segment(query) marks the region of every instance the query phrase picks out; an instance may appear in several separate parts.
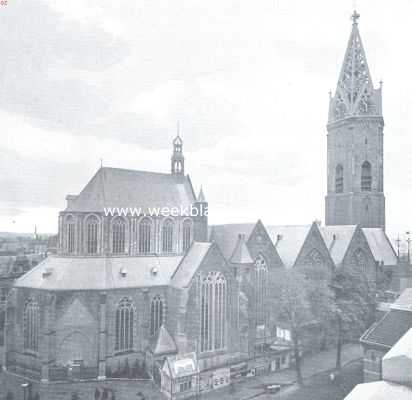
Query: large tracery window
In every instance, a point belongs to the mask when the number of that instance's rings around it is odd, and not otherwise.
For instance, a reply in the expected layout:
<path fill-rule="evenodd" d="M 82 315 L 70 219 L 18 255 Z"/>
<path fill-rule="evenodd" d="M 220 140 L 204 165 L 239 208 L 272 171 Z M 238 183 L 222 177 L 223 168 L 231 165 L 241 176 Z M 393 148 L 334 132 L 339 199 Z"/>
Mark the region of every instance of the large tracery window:
<path fill-rule="evenodd" d="M 151 251 L 151 238 L 152 224 L 150 219 L 148 218 L 143 218 L 140 223 L 139 226 L 139 253 L 150 253 Z"/>
<path fill-rule="evenodd" d="M 266 317 L 265 303 L 266 305 L 267 283 L 268 271 L 266 263 L 263 257 L 259 256 L 255 263 L 255 286 L 256 294 L 255 292 L 256 310 L 256 322 L 258 325 L 265 324 L 266 320 L 265 315 Z"/>
<path fill-rule="evenodd" d="M 123 298 L 119 303 L 116 312 L 116 333 L 115 350 L 119 352 L 131 350 L 133 349 L 134 315 L 135 311 L 131 300 L 127 298 Z"/>
<path fill-rule="evenodd" d="M 361 190 L 364 191 L 371 191 L 372 187 L 372 175 L 371 164 L 367 161 L 366 161 L 362 164 L 361 171 Z"/>
<path fill-rule="evenodd" d="M 227 291 L 227 286 L 225 277 L 219 272 L 211 272 L 201 281 L 201 325 L 200 329 L 201 343 L 201 351 L 204 352 L 218 350 L 225 348 L 226 344 L 226 313 Z"/>
<path fill-rule="evenodd" d="M 192 239 L 192 224 L 191 220 L 186 219 L 183 223 L 183 251 L 187 250 L 190 247 Z"/>
<path fill-rule="evenodd" d="M 68 216 L 66 220 L 66 224 L 67 242 L 67 253 L 71 254 L 75 252 L 76 248 L 75 243 L 76 237 L 75 233 L 75 229 L 76 225 L 75 224 L 75 220 L 72 216 Z"/>
<path fill-rule="evenodd" d="M 157 294 L 152 300 L 151 305 L 151 309 L 150 311 L 151 313 L 150 332 L 152 336 L 155 336 L 158 332 L 163 322 L 163 302 L 161 298 Z"/>
<path fill-rule="evenodd" d="M 34 352 L 38 353 L 39 335 L 39 326 L 40 322 L 39 311 L 39 307 L 37 301 L 31 300 L 26 303 L 25 307 L 23 319 L 24 349 Z"/>
<path fill-rule="evenodd" d="M 125 252 L 126 230 L 126 225 L 125 221 L 121 218 L 118 218 L 113 222 L 112 227 L 112 249 L 113 253 L 123 253 Z"/>
<path fill-rule="evenodd" d="M 173 222 L 171 219 L 167 219 L 163 224 L 162 235 L 162 249 L 163 253 L 172 253 L 173 251 Z"/>
<path fill-rule="evenodd" d="M 339 164 L 336 168 L 335 175 L 335 192 L 338 193 L 343 193 L 344 187 L 343 167 L 343 166 Z"/>
<path fill-rule="evenodd" d="M 87 254 L 95 254 L 97 253 L 98 245 L 98 230 L 99 222 L 96 216 L 91 216 L 87 219 L 86 224 L 86 248 Z"/>

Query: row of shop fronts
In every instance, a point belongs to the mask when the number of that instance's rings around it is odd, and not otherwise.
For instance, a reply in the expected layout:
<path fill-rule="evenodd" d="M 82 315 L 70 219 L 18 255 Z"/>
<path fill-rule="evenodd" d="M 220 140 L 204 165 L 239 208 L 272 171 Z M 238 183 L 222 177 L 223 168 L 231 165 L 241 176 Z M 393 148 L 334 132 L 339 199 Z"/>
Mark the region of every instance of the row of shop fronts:
<path fill-rule="evenodd" d="M 192 398 L 207 392 L 229 386 L 232 384 L 251 377 L 262 375 L 283 370 L 291 367 L 293 363 L 293 358 L 290 344 L 283 342 L 275 342 L 270 345 L 266 344 L 265 348 L 260 347 L 259 355 L 255 358 L 221 366 L 210 370 L 201 370 L 199 367 L 200 363 L 195 353 L 191 353 L 166 357 L 163 363 L 157 363 L 158 373 L 156 374 L 161 391 L 168 399 L 185 399 Z"/>

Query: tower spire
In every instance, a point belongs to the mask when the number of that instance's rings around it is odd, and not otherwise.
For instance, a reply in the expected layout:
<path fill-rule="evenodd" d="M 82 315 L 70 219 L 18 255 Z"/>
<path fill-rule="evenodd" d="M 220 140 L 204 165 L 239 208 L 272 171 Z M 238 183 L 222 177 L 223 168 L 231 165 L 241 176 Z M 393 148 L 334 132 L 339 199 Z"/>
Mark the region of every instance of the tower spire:
<path fill-rule="evenodd" d="M 363 115 L 381 115 L 381 98 L 379 89 L 374 89 L 371 76 L 368 65 L 365 52 L 360 35 L 358 27 L 358 21 L 361 15 L 355 10 L 351 16 L 352 22 L 352 29 L 343 62 L 335 93 L 330 102 L 329 118 L 329 122 L 332 122 L 349 117 Z"/>

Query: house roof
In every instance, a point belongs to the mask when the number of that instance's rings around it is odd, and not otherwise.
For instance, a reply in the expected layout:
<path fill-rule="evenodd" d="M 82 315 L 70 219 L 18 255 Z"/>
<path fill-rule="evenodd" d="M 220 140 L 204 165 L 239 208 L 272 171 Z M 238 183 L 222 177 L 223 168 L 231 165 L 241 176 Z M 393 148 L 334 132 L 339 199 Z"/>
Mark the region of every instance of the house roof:
<path fill-rule="evenodd" d="M 390 307 L 392 309 L 396 309 L 400 310 L 411 311 L 412 313 L 412 288 L 406 288 L 396 300 Z"/>
<path fill-rule="evenodd" d="M 362 228 L 363 233 L 364 233 L 374 258 L 379 263 L 383 262 L 384 266 L 393 266 L 397 265 L 397 259 L 396 254 L 386 234 L 383 229 L 379 228 Z"/>
<path fill-rule="evenodd" d="M 365 383 L 356 385 L 354 389 L 346 396 L 344 400 L 408 400 L 412 398 L 412 388 L 405 386 L 384 381 L 377 381 L 375 382 Z"/>
<path fill-rule="evenodd" d="M 382 363 L 382 378 L 385 380 L 409 386 L 412 387 L 412 329 L 409 329 L 383 358 Z"/>
<path fill-rule="evenodd" d="M 167 372 L 170 377 L 174 379 L 187 376 L 191 376 L 199 372 L 196 355 L 195 353 L 187 353 L 189 354 L 178 355 L 166 357 L 166 361 L 163 370 Z"/>
<path fill-rule="evenodd" d="M 286 226 L 265 226 L 266 229 L 283 263 L 287 267 L 292 267 L 295 263 L 298 256 L 308 235 L 312 225 L 288 225 Z"/>
<path fill-rule="evenodd" d="M 404 357 L 409 359 L 411 364 L 409 369 L 412 371 L 412 326 L 398 341 L 391 349 L 383 358 L 383 362 L 393 358 L 400 357 Z"/>
<path fill-rule="evenodd" d="M 373 344 L 390 348 L 412 327 L 412 312 L 410 311 L 392 309 L 384 315 L 381 319 L 363 334 L 360 340 L 362 343 Z"/>
<path fill-rule="evenodd" d="M 172 284 L 178 287 L 182 287 L 187 284 L 205 256 L 210 244 L 195 242 L 184 256 L 134 256 L 112 257 L 76 257 L 54 256 L 49 257 L 15 281 L 15 287 L 57 291 L 62 290 L 104 290 L 141 287 L 164 286 Z"/>
<path fill-rule="evenodd" d="M 153 354 L 157 355 L 164 354 L 176 353 L 177 351 L 177 347 L 172 337 L 165 327 L 162 325 L 159 330 L 158 334 L 153 350 Z"/>
<path fill-rule="evenodd" d="M 244 223 L 242 224 L 233 224 L 215 225 L 211 226 L 209 238 L 212 241 L 216 242 L 223 254 L 226 260 L 230 260 L 233 254 L 239 238 L 239 234 L 244 234 L 244 241 L 247 242 L 253 230 L 257 223 Z"/>
<path fill-rule="evenodd" d="M 321 234 L 326 246 L 329 250 L 331 256 L 336 266 L 341 264 L 349 246 L 356 230 L 356 225 L 337 225 L 333 226 L 324 226 L 320 227 Z"/>
<path fill-rule="evenodd" d="M 159 207 L 184 207 L 194 203 L 196 200 L 189 176 L 177 177 L 171 174 L 150 172 L 106 167 L 102 167 L 96 173 L 80 193 L 78 196 L 68 196 L 69 200 L 65 211 L 102 212 L 104 207 L 142 207 L 141 212 L 147 212 L 148 208 Z"/>

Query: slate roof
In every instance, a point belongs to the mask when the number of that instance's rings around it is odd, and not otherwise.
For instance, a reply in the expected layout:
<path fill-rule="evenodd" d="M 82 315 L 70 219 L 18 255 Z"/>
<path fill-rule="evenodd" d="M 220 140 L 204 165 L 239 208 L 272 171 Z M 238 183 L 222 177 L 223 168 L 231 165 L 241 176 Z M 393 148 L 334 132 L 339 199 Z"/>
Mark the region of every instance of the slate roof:
<path fill-rule="evenodd" d="M 217 244 L 222 252 L 226 260 L 230 260 L 233 254 L 239 238 L 239 234 L 243 234 L 245 235 L 244 239 L 246 243 L 249 238 L 251 233 L 256 225 L 256 223 L 244 223 L 242 224 L 234 224 L 214 225 L 210 227 L 210 232 L 209 239 Z"/>
<path fill-rule="evenodd" d="M 360 340 L 362 343 L 379 345 L 390 348 L 412 327 L 412 311 L 407 311 L 392 309 L 384 315 L 381 319 L 363 334 Z"/>
<path fill-rule="evenodd" d="M 406 386 L 388 382 L 386 381 L 378 381 L 374 382 L 366 383 L 356 385 L 354 389 L 346 396 L 344 400 L 408 400 L 412 399 L 412 389 Z"/>
<path fill-rule="evenodd" d="M 320 231 L 326 246 L 329 250 L 331 256 L 336 266 L 339 266 L 342 262 L 356 230 L 356 225 L 337 225 L 333 226 L 324 226 L 320 227 Z"/>
<path fill-rule="evenodd" d="M 288 225 L 286 226 L 265 226 L 266 229 L 283 263 L 287 267 L 292 267 L 295 263 L 301 249 L 308 235 L 312 225 Z"/>
<path fill-rule="evenodd" d="M 397 266 L 397 259 L 396 254 L 385 232 L 380 228 L 362 228 L 363 233 L 364 233 L 372 253 L 375 260 L 379 262 L 383 262 L 385 266 Z"/>
<path fill-rule="evenodd" d="M 199 266 L 213 244 L 209 242 L 193 242 L 190 248 L 181 262 L 178 268 L 174 272 L 171 278 L 170 282 L 172 286 L 183 288 L 188 287 L 193 276 Z"/>
<path fill-rule="evenodd" d="M 96 173 L 80 193 L 78 196 L 67 196 L 72 200 L 69 200 L 65 211 L 96 212 L 102 212 L 104 207 L 141 207 L 143 212 L 147 212 L 148 207 L 184 207 L 194 203 L 196 199 L 189 176 L 175 176 L 171 174 L 150 172 L 106 167 L 102 167 Z"/>
<path fill-rule="evenodd" d="M 53 291 L 68 290 L 105 290 L 140 287 L 163 286 L 172 284 L 177 287 L 183 287 L 189 283 L 211 244 L 195 242 L 184 256 L 134 256 L 112 257 L 76 257 L 54 256 L 49 257 L 15 281 L 15 287 L 22 287 Z"/>
<path fill-rule="evenodd" d="M 164 354 L 176 353 L 177 352 L 177 348 L 175 342 L 166 328 L 162 325 L 159 330 L 155 345 L 154 344 L 153 354 L 157 355 Z"/>
<path fill-rule="evenodd" d="M 245 238 L 243 234 L 239 234 L 237 243 L 232 255 L 230 259 L 230 262 L 236 264 L 252 264 L 253 260 L 250 254 L 246 244 Z"/>

